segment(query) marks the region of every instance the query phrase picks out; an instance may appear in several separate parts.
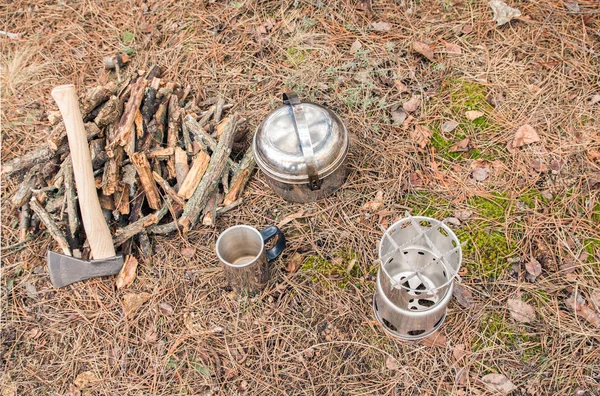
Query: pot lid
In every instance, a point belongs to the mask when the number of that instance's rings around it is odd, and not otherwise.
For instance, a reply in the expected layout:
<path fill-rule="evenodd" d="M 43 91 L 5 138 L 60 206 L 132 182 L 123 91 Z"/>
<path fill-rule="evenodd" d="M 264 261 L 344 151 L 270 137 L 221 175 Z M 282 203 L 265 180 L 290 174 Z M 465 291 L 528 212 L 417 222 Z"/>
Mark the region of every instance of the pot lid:
<path fill-rule="evenodd" d="M 294 183 L 308 182 L 317 189 L 321 179 L 335 171 L 344 161 L 348 148 L 348 134 L 345 126 L 335 113 L 323 106 L 312 103 L 301 103 L 295 94 L 284 94 L 284 101 L 285 105 L 271 112 L 259 127 L 254 137 L 254 151 L 257 164 L 265 173 L 279 181 Z"/>

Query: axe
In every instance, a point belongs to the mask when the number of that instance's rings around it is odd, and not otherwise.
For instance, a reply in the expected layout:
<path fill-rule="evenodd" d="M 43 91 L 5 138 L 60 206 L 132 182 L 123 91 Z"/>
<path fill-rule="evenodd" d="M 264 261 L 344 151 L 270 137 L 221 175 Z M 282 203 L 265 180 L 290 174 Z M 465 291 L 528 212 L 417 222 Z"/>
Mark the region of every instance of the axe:
<path fill-rule="evenodd" d="M 75 181 L 82 221 L 92 254 L 93 260 L 84 260 L 48 251 L 48 261 L 50 278 L 54 286 L 59 288 L 75 282 L 91 278 L 117 274 L 123 266 L 123 256 L 116 256 L 111 234 L 102 212 L 95 187 L 91 157 L 77 97 L 75 86 L 71 84 L 55 87 L 50 93 L 57 103 L 63 119 L 67 135 L 71 156 Z"/>

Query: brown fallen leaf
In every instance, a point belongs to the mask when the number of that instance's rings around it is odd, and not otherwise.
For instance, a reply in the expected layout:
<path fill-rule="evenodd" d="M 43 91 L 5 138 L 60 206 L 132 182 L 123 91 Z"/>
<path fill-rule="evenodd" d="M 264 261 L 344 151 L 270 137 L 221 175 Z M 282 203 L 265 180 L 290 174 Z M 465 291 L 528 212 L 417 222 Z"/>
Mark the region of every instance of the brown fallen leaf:
<path fill-rule="evenodd" d="M 388 368 L 390 370 L 397 370 L 400 368 L 400 364 L 398 361 L 398 360 L 391 356 L 388 356 L 386 359 L 385 364 L 387 369 Z"/>
<path fill-rule="evenodd" d="M 592 291 L 590 295 L 590 302 L 595 306 L 597 310 L 600 310 L 600 290 L 595 289 L 597 290 Z"/>
<path fill-rule="evenodd" d="M 475 303 L 474 304 L 473 296 L 470 290 L 457 283 L 455 283 L 453 291 L 453 295 L 457 300 L 463 307 L 468 309 L 474 307 Z"/>
<path fill-rule="evenodd" d="M 589 103 L 590 106 L 600 102 L 600 94 L 595 94 L 590 98 Z"/>
<path fill-rule="evenodd" d="M 597 328 L 600 328 L 600 316 L 595 312 L 593 308 L 586 304 L 585 301 L 581 295 L 575 293 L 565 300 L 566 306 L 577 315 L 581 317 L 591 324 Z"/>
<path fill-rule="evenodd" d="M 413 142 L 421 148 L 425 148 L 429 142 L 431 138 L 432 134 L 431 130 L 427 127 L 422 125 L 416 125 L 414 129 L 409 132 L 410 136 Z"/>
<path fill-rule="evenodd" d="M 534 159 L 530 161 L 531 168 L 532 167 L 536 172 L 540 173 L 547 172 L 549 169 L 547 165 L 540 159 Z"/>
<path fill-rule="evenodd" d="M 466 209 L 458 209 L 453 212 L 454 217 L 455 217 L 460 220 L 463 221 L 469 218 L 473 215 L 473 211 Z"/>
<path fill-rule="evenodd" d="M 299 212 L 285 216 L 277 225 L 277 227 L 281 229 L 282 227 L 296 219 L 304 217 L 304 212 L 305 211 L 301 210 Z"/>
<path fill-rule="evenodd" d="M 420 96 L 416 95 L 413 95 L 408 101 L 403 104 L 403 108 L 405 111 L 410 113 L 415 111 L 419 108 L 421 104 L 421 100 Z"/>
<path fill-rule="evenodd" d="M 151 294 L 146 292 L 139 293 L 132 293 L 126 294 L 123 298 L 123 310 L 125 315 L 130 318 L 134 315 L 137 311 L 151 296 Z"/>
<path fill-rule="evenodd" d="M 391 113 L 391 117 L 394 125 L 400 125 L 405 121 L 408 116 L 406 112 L 402 109 L 400 108 L 396 108 L 398 109 L 394 109 Z"/>
<path fill-rule="evenodd" d="M 513 141 L 507 145 L 507 149 L 512 152 L 516 148 L 533 143 L 540 141 L 540 137 L 532 126 L 528 124 L 525 124 L 517 129 Z"/>
<path fill-rule="evenodd" d="M 513 19 L 521 16 L 520 10 L 511 7 L 507 5 L 504 1 L 498 0 L 492 0 L 487 3 L 492 8 L 493 14 L 493 20 L 497 22 L 498 26 L 501 26 L 509 22 Z"/>
<path fill-rule="evenodd" d="M 445 347 L 447 344 L 447 340 L 446 336 L 441 333 L 436 331 L 432 334 L 419 340 L 418 342 L 423 345 L 425 346 L 432 347 Z"/>
<path fill-rule="evenodd" d="M 382 208 L 384 204 L 383 199 L 383 191 L 379 190 L 376 194 L 375 199 L 367 202 L 361 206 L 361 211 L 375 212 Z"/>
<path fill-rule="evenodd" d="M 453 145 L 449 150 L 449 152 L 465 152 L 469 151 L 470 147 L 470 138 L 468 137 L 466 138 L 461 140 Z"/>
<path fill-rule="evenodd" d="M 446 52 L 449 56 L 458 56 L 462 54 L 462 50 L 460 46 L 456 44 L 447 42 L 445 42 Z"/>
<path fill-rule="evenodd" d="M 463 34 L 468 34 L 472 32 L 473 30 L 473 25 L 469 24 L 465 24 L 462 28 L 461 30 Z"/>
<path fill-rule="evenodd" d="M 429 60 L 433 62 L 434 60 L 434 53 L 430 45 L 422 42 L 416 41 L 415 40 L 412 44 L 413 50 L 427 58 Z"/>
<path fill-rule="evenodd" d="M 295 273 L 302 266 L 303 262 L 303 257 L 302 255 L 298 253 L 294 253 L 291 257 L 287 259 L 287 264 L 285 270 L 289 273 Z"/>
<path fill-rule="evenodd" d="M 475 110 L 471 110 L 466 112 L 465 111 L 465 116 L 468 120 L 473 121 L 483 116 L 484 114 L 483 112 Z"/>
<path fill-rule="evenodd" d="M 82 389 L 87 387 L 92 383 L 98 381 L 98 377 L 91 371 L 86 371 L 78 374 L 73 383 L 78 389 Z"/>
<path fill-rule="evenodd" d="M 507 303 L 510 311 L 511 317 L 515 320 L 522 323 L 529 323 L 535 321 L 536 315 L 534 307 L 520 299 L 508 299 Z"/>
<path fill-rule="evenodd" d="M 488 166 L 483 168 L 476 168 L 472 171 L 471 175 L 475 181 L 483 181 L 487 179 L 489 175 L 489 170 Z"/>
<path fill-rule="evenodd" d="M 134 281 L 136 277 L 136 273 L 138 265 L 138 260 L 132 255 L 126 256 L 126 258 L 122 268 L 117 277 L 115 282 L 118 289 L 128 286 Z"/>
<path fill-rule="evenodd" d="M 167 316 L 169 316 L 173 314 L 174 310 L 172 306 L 168 303 L 164 302 L 162 302 L 158 304 L 158 308 L 160 312 Z"/>
<path fill-rule="evenodd" d="M 410 186 L 415 187 L 420 187 L 424 185 L 425 183 L 419 172 L 411 172 L 409 175 L 409 182 Z"/>
<path fill-rule="evenodd" d="M 186 247 L 181 250 L 181 254 L 183 257 L 190 258 L 194 257 L 194 256 L 196 252 L 196 248 L 194 247 Z"/>
<path fill-rule="evenodd" d="M 391 24 L 387 22 L 381 21 L 379 22 L 373 22 L 371 25 L 373 29 L 373 30 L 381 32 L 387 32 L 391 30 Z"/>
<path fill-rule="evenodd" d="M 362 49 L 362 44 L 358 39 L 354 41 L 350 48 L 350 52 L 353 53 L 354 53 L 360 49 L 361 47 Z"/>
<path fill-rule="evenodd" d="M 534 282 L 541 274 L 542 270 L 541 264 L 538 260 L 533 257 L 531 257 L 529 261 L 525 263 L 525 267 L 527 272 L 530 276 L 528 277 L 530 281 Z"/>
<path fill-rule="evenodd" d="M 409 92 L 409 88 L 402 82 L 400 78 L 399 78 L 394 81 L 394 84 L 399 93 Z"/>
<path fill-rule="evenodd" d="M 453 120 L 449 120 L 442 123 L 442 132 L 447 133 L 452 132 L 459 124 L 459 122 Z"/>
<path fill-rule="evenodd" d="M 492 373 L 485 375 L 482 379 L 482 381 L 490 391 L 495 392 L 499 392 L 505 394 L 509 393 L 516 389 L 516 387 L 505 375 L 501 374 Z"/>
<path fill-rule="evenodd" d="M 411 115 L 410 114 L 404 122 L 403 122 L 401 127 L 404 131 L 408 130 L 408 129 L 410 125 L 414 119 L 415 118 Z"/>
<path fill-rule="evenodd" d="M 457 344 L 453 349 L 452 353 L 454 358 L 455 362 L 460 362 L 467 353 L 466 351 L 465 344 Z"/>

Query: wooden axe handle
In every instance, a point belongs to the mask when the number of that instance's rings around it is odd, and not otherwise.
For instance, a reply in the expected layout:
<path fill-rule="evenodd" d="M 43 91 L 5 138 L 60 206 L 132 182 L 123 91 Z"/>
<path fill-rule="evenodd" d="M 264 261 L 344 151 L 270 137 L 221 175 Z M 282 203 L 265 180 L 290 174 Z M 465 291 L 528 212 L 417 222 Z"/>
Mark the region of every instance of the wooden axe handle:
<path fill-rule="evenodd" d="M 94 260 L 115 257 L 115 251 L 110 231 L 107 225 L 100 206 L 94 180 L 91 157 L 86 134 L 79 106 L 75 85 L 70 84 L 55 87 L 50 93 L 57 103 L 63 119 L 68 139 L 77 191 L 82 220 Z"/>

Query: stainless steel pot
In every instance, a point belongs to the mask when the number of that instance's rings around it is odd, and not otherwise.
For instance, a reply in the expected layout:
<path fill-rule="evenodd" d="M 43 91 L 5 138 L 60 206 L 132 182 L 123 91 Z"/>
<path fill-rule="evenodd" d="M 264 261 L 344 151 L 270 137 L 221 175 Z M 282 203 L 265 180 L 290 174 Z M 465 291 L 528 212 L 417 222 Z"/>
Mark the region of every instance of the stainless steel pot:
<path fill-rule="evenodd" d="M 307 202 L 319 200 L 335 192 L 345 181 L 347 174 L 345 162 L 349 146 L 349 139 L 346 127 L 335 113 L 323 106 L 312 103 L 301 103 L 296 93 L 283 94 L 284 105 L 270 113 L 259 127 L 254 137 L 253 146 L 257 165 L 266 176 L 267 181 L 276 194 L 286 200 L 296 202 Z"/>

